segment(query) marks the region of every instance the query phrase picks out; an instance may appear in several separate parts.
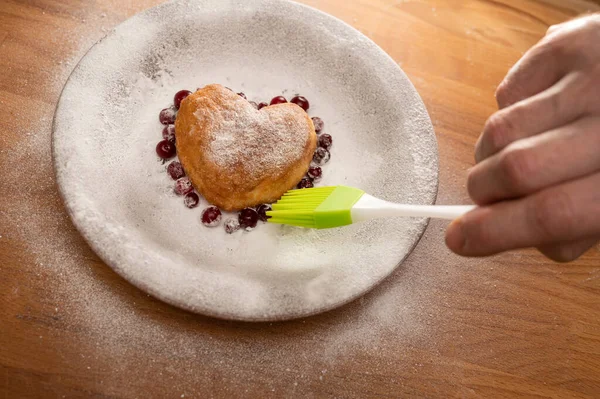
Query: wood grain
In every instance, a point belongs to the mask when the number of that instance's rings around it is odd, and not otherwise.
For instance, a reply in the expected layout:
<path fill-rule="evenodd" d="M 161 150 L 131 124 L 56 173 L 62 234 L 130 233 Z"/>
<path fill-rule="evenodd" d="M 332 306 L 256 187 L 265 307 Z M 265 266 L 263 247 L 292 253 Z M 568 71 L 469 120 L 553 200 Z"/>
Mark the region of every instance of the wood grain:
<path fill-rule="evenodd" d="M 600 398 L 600 252 L 596 248 L 572 265 L 556 265 L 530 250 L 483 259 L 463 259 L 448 253 L 443 244 L 443 223 L 433 221 L 415 251 L 396 273 L 364 298 L 335 311 L 303 320 L 272 324 L 231 323 L 190 314 L 163 304 L 129 285 L 101 262 L 85 244 L 66 216 L 54 185 L 48 141 L 54 107 L 68 73 L 88 48 L 115 25 L 160 0 L 1 0 L 0 7 L 0 280 L 0 397 L 7 398 L 206 398 L 210 397 L 287 398 L 497 397 Z M 493 92 L 510 66 L 554 24 L 600 7 L 584 0 L 403 0 L 307 0 L 303 2 L 343 19 L 373 39 L 398 62 L 416 86 L 430 113 L 438 137 L 441 165 L 438 203 L 465 203 L 465 172 L 473 163 L 473 145 L 486 119 L 496 108 Z M 24 154 L 16 165 L 14 154 Z"/>

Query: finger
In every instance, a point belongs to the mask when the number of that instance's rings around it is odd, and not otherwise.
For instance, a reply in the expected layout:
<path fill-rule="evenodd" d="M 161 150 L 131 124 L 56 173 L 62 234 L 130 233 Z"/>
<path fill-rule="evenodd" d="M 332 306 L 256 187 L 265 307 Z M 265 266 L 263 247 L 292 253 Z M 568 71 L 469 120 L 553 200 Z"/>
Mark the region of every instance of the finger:
<path fill-rule="evenodd" d="M 467 186 L 469 194 L 476 204 L 486 204 L 501 200 L 516 198 L 536 192 L 544 188 L 594 173 L 600 170 L 600 136 L 600 117 L 588 117 L 551 131 L 514 142 L 498 153 L 478 164 L 469 171 Z"/>
<path fill-rule="evenodd" d="M 566 74 L 572 62 L 569 56 L 568 35 L 558 35 L 544 38 L 527 52 L 510 70 L 496 91 L 496 98 L 499 108 L 503 109 L 524 99 L 538 94 L 552 86 Z"/>
<path fill-rule="evenodd" d="M 464 256 L 486 256 L 517 248 L 539 247 L 562 242 L 580 240 L 600 235 L 600 194 L 597 189 L 600 185 L 600 173 L 550 188 L 522 199 L 498 203 L 490 206 L 478 208 L 451 223 L 446 233 L 446 244 L 453 251 Z"/>
<path fill-rule="evenodd" d="M 547 257 L 557 262 L 565 263 L 573 261 L 577 259 L 600 242 L 600 236 L 595 237 L 573 242 L 563 243 L 552 245 L 548 245 L 538 248 L 539 251 Z"/>
<path fill-rule="evenodd" d="M 498 152 L 513 142 L 523 138 L 532 136 L 551 129 L 564 125 L 573 121 L 584 114 L 589 107 L 586 106 L 587 92 L 593 89 L 579 71 L 567 75 L 552 87 L 540 93 L 501 110 L 490 117 L 485 126 L 483 132 L 476 145 L 475 160 L 479 162 Z"/>

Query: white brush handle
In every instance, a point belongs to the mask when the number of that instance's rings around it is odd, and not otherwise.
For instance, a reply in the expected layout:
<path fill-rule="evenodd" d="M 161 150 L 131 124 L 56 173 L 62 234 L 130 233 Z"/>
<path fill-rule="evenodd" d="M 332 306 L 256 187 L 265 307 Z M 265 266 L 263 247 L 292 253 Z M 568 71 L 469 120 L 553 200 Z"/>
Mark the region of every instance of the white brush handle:
<path fill-rule="evenodd" d="M 402 217 L 421 217 L 447 219 L 453 220 L 476 208 L 472 205 L 464 206 L 419 205 L 398 204 L 382 200 L 366 194 L 364 194 L 351 210 L 352 219 L 353 223 L 379 218 Z"/>

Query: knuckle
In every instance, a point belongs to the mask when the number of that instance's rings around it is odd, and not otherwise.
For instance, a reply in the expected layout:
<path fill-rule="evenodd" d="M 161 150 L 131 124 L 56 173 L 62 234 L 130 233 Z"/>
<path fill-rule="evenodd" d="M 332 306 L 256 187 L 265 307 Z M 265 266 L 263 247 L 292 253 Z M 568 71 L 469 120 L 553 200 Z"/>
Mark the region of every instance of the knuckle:
<path fill-rule="evenodd" d="M 565 76 L 560 83 L 547 90 L 548 95 L 546 103 L 544 104 L 545 112 L 564 117 L 567 116 L 571 119 L 575 116 L 580 117 L 586 113 L 592 111 L 596 106 L 600 106 L 596 100 L 600 98 L 600 93 L 597 89 L 597 85 L 600 84 L 600 64 L 591 70 L 580 70 L 572 71 Z"/>
<path fill-rule="evenodd" d="M 496 99 L 498 104 L 501 108 L 505 107 L 510 101 L 509 100 L 509 96 L 510 92 L 509 88 L 509 84 L 507 80 L 503 80 L 497 88 L 495 94 Z"/>
<path fill-rule="evenodd" d="M 492 153 L 496 153 L 510 143 L 510 133 L 514 128 L 514 124 L 512 120 L 512 113 L 507 111 L 499 111 L 489 118 L 484 129 L 486 135 L 485 139 L 486 141 L 486 145 Z"/>
<path fill-rule="evenodd" d="M 526 192 L 529 186 L 528 183 L 529 179 L 535 174 L 535 166 L 532 159 L 532 155 L 529 151 L 522 149 L 513 149 L 504 153 L 500 160 L 500 169 L 507 186 L 518 193 L 522 193 Z"/>
<path fill-rule="evenodd" d="M 555 241 L 566 240 L 574 234 L 575 220 L 575 214 L 573 204 L 570 195 L 562 190 L 551 194 L 539 195 L 532 203 L 533 208 L 530 212 L 533 217 L 533 225 L 542 240 L 549 241 Z"/>
<path fill-rule="evenodd" d="M 507 109 L 520 101 L 523 97 L 523 90 L 522 85 L 517 82 L 522 79 L 514 77 L 519 74 L 515 71 L 522 71 L 520 66 L 516 65 L 509 73 L 507 77 L 497 88 L 495 94 L 496 100 L 501 111 Z"/>
<path fill-rule="evenodd" d="M 555 24 L 550 26 L 549 26 L 546 32 L 546 36 L 551 35 L 555 32 L 556 32 L 564 25 L 562 24 Z"/>
<path fill-rule="evenodd" d="M 562 34 L 547 36 L 540 41 L 532 50 L 533 57 L 541 59 L 546 59 L 551 60 L 555 62 L 560 62 L 565 54 L 565 53 L 569 48 L 566 44 L 566 39 L 565 41 Z"/>
<path fill-rule="evenodd" d="M 563 24 L 564 29 L 560 29 L 561 25 L 549 28 L 548 33 L 536 46 L 539 52 L 554 55 L 557 62 L 564 57 L 575 57 L 580 61 L 592 63 L 598 59 L 598 52 L 593 49 L 598 49 L 598 43 L 600 43 L 600 18 L 598 13 L 594 15 L 578 18 Z"/>
<path fill-rule="evenodd" d="M 598 61 L 598 54 L 600 39 L 600 23 L 597 19 L 588 17 L 578 20 L 579 23 L 576 26 L 570 33 L 568 38 L 570 42 L 569 47 L 572 56 L 577 57 L 580 65 L 595 65 Z M 565 36 L 565 41 L 568 39 Z"/>

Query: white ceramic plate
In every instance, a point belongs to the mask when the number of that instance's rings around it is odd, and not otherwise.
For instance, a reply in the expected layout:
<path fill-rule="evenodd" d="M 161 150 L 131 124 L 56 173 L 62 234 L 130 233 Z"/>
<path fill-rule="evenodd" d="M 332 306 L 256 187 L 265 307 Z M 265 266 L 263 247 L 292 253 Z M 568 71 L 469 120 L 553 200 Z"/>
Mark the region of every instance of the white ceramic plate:
<path fill-rule="evenodd" d="M 347 303 L 377 285 L 403 261 L 417 243 L 426 226 L 426 219 L 385 220 L 326 231 L 315 231 L 261 224 L 256 230 L 227 235 L 222 227 L 209 230 L 198 222 L 203 206 L 190 211 L 172 191 L 173 183 L 153 150 L 161 135 L 158 111 L 172 103 L 173 94 L 182 88 L 192 89 L 216 82 L 246 93 L 250 100 L 267 100 L 277 95 L 300 93 L 311 101 L 310 115 L 322 117 L 334 141 L 331 162 L 324 167 L 323 185 L 343 184 L 359 187 L 372 194 L 396 202 L 433 204 L 437 189 L 437 147 L 429 117 L 415 89 L 393 60 L 365 36 L 337 19 L 303 5 L 281 0 L 180 0 L 154 7 L 124 22 L 90 50 L 71 75 L 58 104 L 54 122 L 53 153 L 58 184 L 72 221 L 99 256 L 130 283 L 171 304 L 196 312 L 223 318 L 257 321 L 290 319 L 322 312 Z"/>

